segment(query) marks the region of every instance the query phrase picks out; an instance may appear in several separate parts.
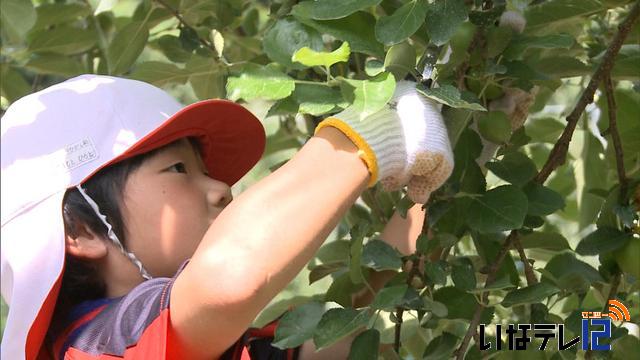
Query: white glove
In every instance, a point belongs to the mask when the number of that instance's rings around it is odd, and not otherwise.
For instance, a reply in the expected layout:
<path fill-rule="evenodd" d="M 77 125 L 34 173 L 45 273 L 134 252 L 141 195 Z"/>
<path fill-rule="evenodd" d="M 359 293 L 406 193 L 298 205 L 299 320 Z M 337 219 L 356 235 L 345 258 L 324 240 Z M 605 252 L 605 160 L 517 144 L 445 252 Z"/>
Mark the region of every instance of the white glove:
<path fill-rule="evenodd" d="M 403 80 L 397 83 L 395 93 L 387 107 L 361 120 L 355 111 L 349 108 L 321 122 L 316 129 L 316 132 L 324 126 L 335 126 L 348 136 L 360 150 L 360 155 L 368 166 L 371 176 L 369 187 L 380 181 L 385 191 L 396 191 L 408 184 L 407 194 L 414 203 L 426 203 L 431 193 L 443 184 L 453 171 L 453 156 L 446 129 L 441 115 L 436 103 L 418 93 L 413 82 Z"/>

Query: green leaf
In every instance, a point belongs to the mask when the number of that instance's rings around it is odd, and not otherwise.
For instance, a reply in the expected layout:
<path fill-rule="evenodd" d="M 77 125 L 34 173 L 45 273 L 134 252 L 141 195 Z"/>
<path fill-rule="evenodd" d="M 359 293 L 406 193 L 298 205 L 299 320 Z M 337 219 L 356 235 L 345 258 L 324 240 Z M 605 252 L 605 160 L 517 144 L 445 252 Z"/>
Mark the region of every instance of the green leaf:
<path fill-rule="evenodd" d="M 349 61 L 348 60 L 350 53 L 350 48 L 348 42 L 343 42 L 339 48 L 331 52 L 321 52 L 315 51 L 305 46 L 296 51 L 291 58 L 292 62 L 298 62 L 308 67 L 317 66 L 323 66 L 327 68 L 336 63 Z"/>
<path fill-rule="evenodd" d="M 513 35 L 513 30 L 507 27 L 490 27 L 487 33 L 487 56 L 490 58 L 495 58 L 505 50 L 509 44 L 512 39 Z"/>
<path fill-rule="evenodd" d="M 395 78 L 389 73 L 385 72 L 369 80 L 356 80 L 343 78 L 341 84 L 341 89 L 344 97 L 352 103 L 351 108 L 359 114 L 361 120 L 382 109 L 393 96 L 395 88 Z"/>
<path fill-rule="evenodd" d="M 376 59 L 368 59 L 365 63 L 365 72 L 368 76 L 373 77 L 374 77 L 385 71 L 385 68 L 384 63 Z M 388 70 L 392 73 L 393 71 Z"/>
<path fill-rule="evenodd" d="M 444 85 L 437 88 L 425 88 L 420 86 L 416 87 L 418 91 L 427 97 L 436 101 L 454 108 L 461 108 L 480 111 L 486 111 L 486 109 L 480 104 L 476 102 L 470 102 L 464 99 L 463 98 L 459 90 L 453 86 L 449 85 Z"/>
<path fill-rule="evenodd" d="M 325 243 L 316 253 L 316 258 L 323 263 L 329 263 L 341 261 L 346 263 L 348 261 L 350 249 L 350 241 L 346 240 L 337 240 Z"/>
<path fill-rule="evenodd" d="M 640 107 L 640 93 L 630 88 L 626 89 L 618 88 L 614 92 L 616 102 L 617 124 L 624 155 L 624 161 L 625 169 L 636 169 L 640 163 L 640 136 L 636 135 L 640 133 L 640 123 L 637 116 L 637 111 Z M 606 99 L 603 95 L 597 103 L 602 111 L 599 123 L 602 131 L 609 126 L 608 108 Z M 615 164 L 615 159 L 614 146 L 608 146 L 606 153 L 606 159 L 609 164 Z"/>
<path fill-rule="evenodd" d="M 91 14 L 91 7 L 86 4 L 80 3 L 71 3 L 67 4 L 61 3 L 56 3 L 52 4 L 43 4 L 35 8 L 37 19 L 32 29 L 42 29 L 54 25 L 72 22 L 74 20 L 80 17 L 84 17 Z"/>
<path fill-rule="evenodd" d="M 424 309 L 427 311 L 431 311 L 434 316 L 438 317 L 443 318 L 447 316 L 448 312 L 447 308 L 443 303 L 431 300 L 429 297 L 425 296 L 424 298 L 423 296 L 424 304 Z"/>
<path fill-rule="evenodd" d="M 534 178 L 537 173 L 536 167 L 532 160 L 527 156 L 519 152 L 509 152 L 499 161 L 493 161 L 486 164 L 486 168 L 502 179 L 511 183 L 517 186 L 522 186 Z"/>
<path fill-rule="evenodd" d="M 530 64 L 538 71 L 553 77 L 562 78 L 580 76 L 591 74 L 593 71 L 591 67 L 574 57 L 566 56 L 555 56 L 553 57 L 547 57 L 538 59 Z M 615 59 L 617 64 L 619 59 Z"/>
<path fill-rule="evenodd" d="M 515 186 L 511 185 L 505 185 L 490 190 L 483 195 L 471 198 L 471 202 L 467 210 L 467 223 L 471 228 L 481 232 L 487 233 L 518 229 L 522 227 L 527 210 L 527 199 L 525 194 Z"/>
<path fill-rule="evenodd" d="M 227 97 L 234 101 L 240 99 L 249 100 L 257 98 L 262 98 L 275 100 L 287 97 L 292 93 L 295 87 L 295 81 L 278 70 L 275 66 L 266 66 L 262 67 L 255 64 L 248 64 L 244 69 L 240 75 L 232 76 L 228 78 L 227 85 Z"/>
<path fill-rule="evenodd" d="M 184 84 L 188 79 L 188 74 L 185 70 L 178 68 L 175 64 L 156 61 L 149 61 L 138 64 L 130 76 L 131 78 L 147 82 L 161 87 L 167 84 L 175 83 Z"/>
<path fill-rule="evenodd" d="M 570 249 L 569 243 L 565 237 L 558 233 L 552 232 L 532 232 L 520 238 L 520 241 L 523 248 L 527 249 L 531 248 L 544 249 L 554 251 L 561 251 L 566 249 Z"/>
<path fill-rule="evenodd" d="M 330 286 L 326 293 L 324 301 L 332 301 L 337 303 L 345 307 L 352 306 L 352 301 L 351 294 L 358 289 L 358 285 L 352 283 L 351 280 L 350 272 L 346 271 L 345 272 L 336 277 Z"/>
<path fill-rule="evenodd" d="M 108 54 L 110 70 L 110 74 L 115 75 L 119 75 L 128 71 L 131 66 L 137 59 L 146 45 L 149 35 L 149 31 L 146 22 L 131 22 L 118 31 L 108 47 Z"/>
<path fill-rule="evenodd" d="M 426 254 L 431 247 L 433 247 L 432 242 L 429 241 L 428 237 L 425 233 L 421 233 L 418 237 L 416 241 L 416 250 L 421 254 Z"/>
<path fill-rule="evenodd" d="M 290 311 L 286 312 L 284 316 L 279 320 L 272 345 L 280 349 L 293 348 L 301 345 L 307 340 L 312 338 L 315 330 L 325 311 L 324 304 L 317 302 L 310 302 L 297 307 Z"/>
<path fill-rule="evenodd" d="M 404 79 L 408 72 L 415 72 L 416 60 L 416 53 L 414 47 L 406 42 L 401 42 L 401 43 L 391 46 L 386 54 L 384 64 L 384 70 L 392 73 L 397 81 Z"/>
<path fill-rule="evenodd" d="M 400 254 L 392 247 L 387 242 L 375 239 L 372 239 L 364 245 L 362 257 L 362 265 L 378 271 L 387 270 L 398 270 L 402 265 Z"/>
<path fill-rule="evenodd" d="M 408 285 L 404 284 L 382 288 L 384 289 L 379 290 L 374 299 L 371 305 L 371 309 L 390 311 L 394 311 L 396 307 L 401 305 L 404 301 L 403 300 L 408 289 Z"/>
<path fill-rule="evenodd" d="M 303 1 L 296 5 L 292 9 L 292 13 L 297 16 L 319 20 L 326 20 L 343 18 L 359 10 L 378 5 L 382 0 L 323 0 L 321 1 Z"/>
<path fill-rule="evenodd" d="M 527 21 L 527 30 L 535 30 L 542 29 L 556 22 L 562 22 L 571 18 L 586 16 L 604 10 L 601 1 L 597 0 L 550 0 L 536 5 L 527 7 L 525 13 L 525 17 Z"/>
<path fill-rule="evenodd" d="M 596 255 L 608 252 L 610 252 L 622 247 L 628 243 L 632 237 L 630 234 L 622 232 L 617 229 L 608 227 L 604 227 L 596 230 L 582 239 L 576 248 L 576 252 L 581 255 Z"/>
<path fill-rule="evenodd" d="M 514 290 L 508 293 L 503 300 L 501 304 L 506 307 L 523 304 L 537 303 L 557 293 L 561 290 L 547 282 L 540 282 L 529 286 Z"/>
<path fill-rule="evenodd" d="M 26 68 L 39 73 L 57 75 L 67 77 L 72 77 L 80 74 L 84 72 L 84 69 L 80 61 L 72 57 L 51 53 L 48 54 L 36 55 L 31 58 L 24 66 Z"/>
<path fill-rule="evenodd" d="M 485 176 L 476 161 L 482 150 L 482 143 L 480 138 L 477 133 L 472 130 L 464 127 L 461 131 L 459 138 L 454 149 L 454 158 L 455 166 L 450 180 L 454 183 L 459 183 L 459 190 L 466 193 L 484 193 L 486 189 L 486 183 Z M 451 114 L 452 109 L 450 107 L 449 110 L 444 112 L 446 120 L 451 118 L 446 114 Z M 456 110 L 456 112 L 461 111 L 467 112 L 467 110 Z M 462 117 L 464 114 L 460 114 Z"/>
<path fill-rule="evenodd" d="M 497 144 L 501 144 L 505 143 L 510 139 L 512 130 L 510 121 L 505 113 L 501 111 L 491 111 L 487 113 L 477 113 L 478 129 L 483 138 Z"/>
<path fill-rule="evenodd" d="M 352 342 L 348 358 L 348 360 L 378 360 L 380 341 L 380 332 L 376 329 L 368 329 L 357 336 Z"/>
<path fill-rule="evenodd" d="M 284 18 L 278 20 L 265 34 L 262 44 L 264 51 L 270 59 L 283 65 L 290 68 L 301 69 L 305 67 L 300 64 L 294 63 L 291 59 L 294 53 L 299 49 L 303 47 L 307 47 L 316 50 L 323 50 L 323 43 L 321 35 L 315 30 L 299 22 L 292 18 Z"/>
<path fill-rule="evenodd" d="M 467 258 L 458 258 L 453 262 L 452 267 L 452 279 L 454 283 L 456 288 L 463 290 L 470 290 L 476 288 L 476 282 L 475 271 L 472 262 Z"/>
<path fill-rule="evenodd" d="M 88 29 L 82 29 L 65 25 L 61 25 L 49 30 L 40 30 L 30 35 L 31 40 L 29 44 L 29 50 L 32 52 L 53 52 L 65 55 L 70 55 L 83 52 L 93 47 L 97 41 L 97 37 L 95 31 Z"/>
<path fill-rule="evenodd" d="M 612 344 L 613 356 L 613 360 L 620 360 L 628 358 L 628 355 L 631 354 L 640 352 L 640 340 L 638 337 L 629 334 L 617 340 Z"/>
<path fill-rule="evenodd" d="M 225 70 L 222 65 L 211 57 L 205 57 L 194 55 L 187 63 L 185 69 L 189 76 L 189 81 L 197 97 L 201 100 L 216 98 L 223 98 L 225 94 L 225 87 L 224 80 Z"/>
<path fill-rule="evenodd" d="M 530 119 L 525 124 L 526 134 L 531 137 L 533 142 L 541 142 L 554 144 L 558 139 L 565 127 L 565 125 L 555 118 L 547 117 L 542 118 Z"/>
<path fill-rule="evenodd" d="M 463 291 L 454 287 L 443 287 L 436 290 L 433 295 L 433 300 L 440 302 L 446 305 L 448 310 L 447 319 L 458 319 L 469 320 L 472 318 L 478 303 L 476 299 L 473 295 Z M 481 317 L 481 323 L 490 323 L 493 316 L 494 307 L 488 307 L 483 310 Z"/>
<path fill-rule="evenodd" d="M 419 0 L 412 0 L 402 6 L 389 16 L 383 16 L 378 19 L 375 29 L 376 38 L 386 45 L 390 45 L 398 43 L 413 35 L 424 22 L 428 6 L 427 2 Z"/>
<path fill-rule="evenodd" d="M 562 289 L 571 291 L 586 292 L 593 283 L 604 281 L 598 271 L 588 264 L 579 260 L 571 253 L 566 252 L 555 256 L 548 262 L 545 268 L 558 282 L 557 285 Z"/>
<path fill-rule="evenodd" d="M 11 102 L 12 102 L 28 94 L 32 91 L 32 86 L 25 79 L 22 74 L 13 67 L 3 63 L 0 63 L 0 73 L 2 81 L 0 81 L 0 87 L 2 96 L 6 98 Z"/>
<path fill-rule="evenodd" d="M 317 351 L 332 345 L 341 339 L 353 333 L 368 323 L 370 316 L 368 310 L 356 310 L 352 308 L 335 308 L 327 311 L 318 324 L 313 337 L 314 342 Z"/>
<path fill-rule="evenodd" d="M 611 73 L 612 78 L 619 80 L 640 80 L 640 45 L 634 44 L 624 44 L 621 48 L 615 60 Z M 601 62 L 598 58 L 597 65 Z M 605 57 L 603 53 L 601 57 Z"/>
<path fill-rule="evenodd" d="M 530 48 L 547 49 L 561 48 L 568 49 L 572 47 L 575 43 L 575 39 L 569 34 L 551 34 L 553 35 L 537 36 L 530 36 L 522 35 L 515 37 L 508 47 L 505 50 L 503 54 L 505 58 L 510 60 L 521 59 L 523 58 L 525 50 Z"/>
<path fill-rule="evenodd" d="M 449 359 L 453 357 L 453 351 L 455 350 L 457 343 L 459 339 L 454 335 L 448 332 L 444 332 L 439 336 L 430 341 L 423 354 L 423 358 L 427 358 L 433 360 L 444 360 Z"/>
<path fill-rule="evenodd" d="M 293 97 L 299 105 L 299 112 L 317 116 L 334 111 L 341 107 L 345 107 L 348 105 L 343 99 L 340 91 L 330 87 L 321 83 L 314 84 L 298 83 L 295 87 Z"/>
<path fill-rule="evenodd" d="M 549 215 L 565 207 L 565 202 L 563 197 L 558 193 L 545 186 L 535 183 L 529 183 L 524 189 L 528 199 L 528 215 L 541 216 Z"/>
<path fill-rule="evenodd" d="M 430 261 L 424 263 L 425 271 L 424 271 L 427 282 L 434 284 L 442 285 L 446 284 L 447 277 L 446 268 L 446 262 L 442 260 L 439 260 L 435 262 Z"/>
<path fill-rule="evenodd" d="M 496 281 L 487 286 L 480 287 L 466 291 L 473 294 L 480 294 L 489 291 L 501 290 L 513 288 L 516 286 L 508 279 L 510 278 L 503 276 L 498 278 Z"/>
<path fill-rule="evenodd" d="M 457 29 L 467 18 L 467 8 L 464 3 L 464 0 L 443 0 L 433 2 L 428 5 L 428 11 L 426 17 L 426 26 L 431 42 L 437 45 L 442 45 L 448 42 L 450 38 L 454 35 Z"/>
<path fill-rule="evenodd" d="M 150 47 L 158 48 L 167 58 L 173 62 L 179 62 L 183 63 L 187 61 L 191 58 L 192 54 L 188 51 L 184 49 L 180 40 L 177 36 L 171 35 L 164 35 L 154 41 L 149 43 Z"/>
<path fill-rule="evenodd" d="M 346 262 L 339 261 L 341 262 L 336 262 L 324 264 L 321 264 L 312 268 L 309 274 L 309 285 L 331 274 L 341 270 L 345 270 L 347 266 Z"/>
<path fill-rule="evenodd" d="M 325 33 L 338 39 L 349 43 L 352 52 L 361 52 L 381 59 L 384 55 L 383 45 L 376 40 L 374 32 L 375 18 L 369 12 L 356 12 L 343 19 L 335 20 L 324 20 L 326 21 L 298 18 L 298 20 L 324 34 Z"/>
<path fill-rule="evenodd" d="M 0 3 L 0 19 L 2 24 L 1 31 L 4 42 L 5 38 L 9 44 L 17 44 L 22 43 L 27 32 L 32 28 L 36 21 L 36 13 L 33 5 L 31 1 L 19 0 L 2 0 Z M 6 46 L 7 44 L 2 44 Z"/>

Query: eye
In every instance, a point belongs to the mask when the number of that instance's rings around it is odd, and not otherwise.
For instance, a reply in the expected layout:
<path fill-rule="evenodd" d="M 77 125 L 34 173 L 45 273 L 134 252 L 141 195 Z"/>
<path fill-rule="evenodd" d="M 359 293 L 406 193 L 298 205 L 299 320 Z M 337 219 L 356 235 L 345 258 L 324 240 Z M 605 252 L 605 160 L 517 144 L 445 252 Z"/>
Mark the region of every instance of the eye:
<path fill-rule="evenodd" d="M 168 170 L 173 171 L 180 173 L 187 173 L 187 170 L 185 164 L 181 162 L 179 162 L 175 164 L 168 168 Z"/>

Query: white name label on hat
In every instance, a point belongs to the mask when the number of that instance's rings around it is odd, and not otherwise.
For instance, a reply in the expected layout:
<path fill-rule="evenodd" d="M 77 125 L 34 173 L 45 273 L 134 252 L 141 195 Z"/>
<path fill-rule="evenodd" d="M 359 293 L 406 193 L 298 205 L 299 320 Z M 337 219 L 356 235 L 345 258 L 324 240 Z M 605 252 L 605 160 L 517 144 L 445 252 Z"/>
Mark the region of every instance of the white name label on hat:
<path fill-rule="evenodd" d="M 65 146 L 65 158 L 62 166 L 68 171 L 78 167 L 98 158 L 98 153 L 93 144 L 89 138 L 85 138 L 85 139 L 69 145 Z"/>

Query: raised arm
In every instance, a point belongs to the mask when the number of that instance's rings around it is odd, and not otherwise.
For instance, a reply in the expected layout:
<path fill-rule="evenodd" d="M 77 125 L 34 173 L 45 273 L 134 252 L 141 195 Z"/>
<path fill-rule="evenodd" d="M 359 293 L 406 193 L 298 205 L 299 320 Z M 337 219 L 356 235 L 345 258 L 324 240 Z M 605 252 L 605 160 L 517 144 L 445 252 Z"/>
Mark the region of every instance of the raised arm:
<path fill-rule="evenodd" d="M 192 358 L 210 358 L 218 356 L 238 339 L 261 309 L 288 284 L 305 265 L 365 188 L 370 176 L 367 167 L 358 156 L 356 146 L 339 130 L 328 126 L 311 138 L 291 160 L 238 196 L 218 217 L 209 229 L 189 264 L 175 282 L 171 296 L 171 318 L 174 336 L 188 349 L 197 349 Z"/>
<path fill-rule="evenodd" d="M 408 195 L 414 202 L 425 203 L 430 193 L 444 182 L 453 169 L 453 156 L 442 117 L 435 103 L 420 94 L 413 82 L 399 80 L 389 106 L 367 116 L 364 121 L 356 108 L 350 107 L 322 121 L 316 128 L 316 133 L 290 161 L 243 193 L 222 212 L 208 230 L 189 264 L 175 282 L 171 296 L 170 314 L 172 323 L 171 340 L 184 348 L 193 350 L 193 354 L 181 355 L 193 359 L 220 356 L 246 329 L 260 310 L 289 283 L 310 259 L 366 187 L 380 181 L 387 191 L 407 185 Z"/>

